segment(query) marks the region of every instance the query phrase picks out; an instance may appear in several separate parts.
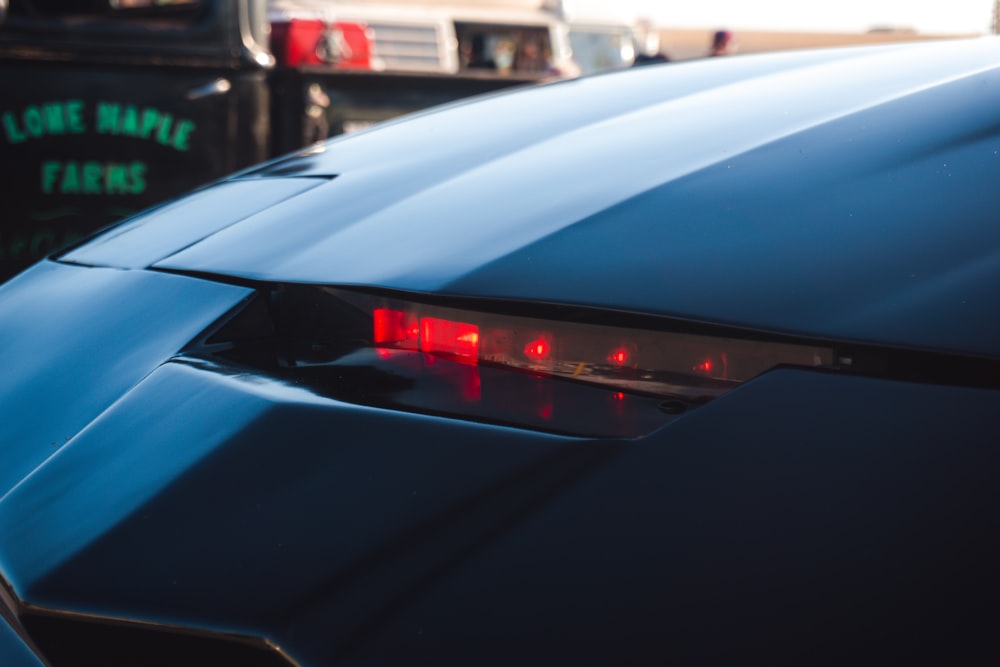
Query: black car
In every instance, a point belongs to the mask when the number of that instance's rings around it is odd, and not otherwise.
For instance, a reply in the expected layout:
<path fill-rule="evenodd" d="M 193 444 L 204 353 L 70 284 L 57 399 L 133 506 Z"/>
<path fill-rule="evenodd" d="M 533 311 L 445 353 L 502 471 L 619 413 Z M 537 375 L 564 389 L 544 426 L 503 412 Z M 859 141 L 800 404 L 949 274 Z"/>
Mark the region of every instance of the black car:
<path fill-rule="evenodd" d="M 0 288 L 0 567 L 3 576 L 0 663 L 6 666 L 90 667 L 240 665 L 555 665 L 996 663 L 1000 493 L 1000 236 L 996 185 L 1000 180 L 1000 41 L 987 38 L 754 56 L 647 67 L 491 96 L 394 121 L 246 171 L 140 215 L 29 269 Z"/>

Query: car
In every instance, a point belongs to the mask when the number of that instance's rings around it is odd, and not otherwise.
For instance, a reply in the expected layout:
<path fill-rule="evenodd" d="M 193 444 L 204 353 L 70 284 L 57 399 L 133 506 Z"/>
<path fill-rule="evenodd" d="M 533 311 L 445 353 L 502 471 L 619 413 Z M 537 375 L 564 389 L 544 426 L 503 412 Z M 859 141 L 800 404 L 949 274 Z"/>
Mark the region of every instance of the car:
<path fill-rule="evenodd" d="M 252 168 L 133 217 L 37 264 L 0 287 L 0 554 L 3 664 L 20 666 L 551 665 L 995 663 L 995 640 L 1000 502 L 1000 242 L 995 185 L 1000 179 L 1000 41 L 982 38 L 742 56 L 645 67 L 496 94 L 405 117 Z"/>

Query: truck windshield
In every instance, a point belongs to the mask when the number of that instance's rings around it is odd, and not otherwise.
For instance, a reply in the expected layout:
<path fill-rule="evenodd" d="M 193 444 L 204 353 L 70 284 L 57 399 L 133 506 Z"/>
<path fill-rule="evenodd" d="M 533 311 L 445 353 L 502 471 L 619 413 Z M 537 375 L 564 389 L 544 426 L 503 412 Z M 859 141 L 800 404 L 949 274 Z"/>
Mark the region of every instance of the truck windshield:
<path fill-rule="evenodd" d="M 552 47 L 548 28 L 544 26 L 535 26 L 456 22 L 454 26 L 460 54 L 460 67 L 464 70 L 487 70 L 501 73 L 536 74 L 548 73 L 553 67 Z"/>

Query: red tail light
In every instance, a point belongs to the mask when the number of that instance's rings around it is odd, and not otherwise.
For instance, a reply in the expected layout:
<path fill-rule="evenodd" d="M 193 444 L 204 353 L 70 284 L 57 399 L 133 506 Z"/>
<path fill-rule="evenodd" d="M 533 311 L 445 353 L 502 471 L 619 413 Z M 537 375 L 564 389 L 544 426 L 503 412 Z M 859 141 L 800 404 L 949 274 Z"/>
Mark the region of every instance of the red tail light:
<path fill-rule="evenodd" d="M 626 344 L 624 345 L 616 345 L 608 354 L 606 358 L 609 363 L 619 367 L 631 367 L 634 363 L 636 354 L 635 345 Z"/>
<path fill-rule="evenodd" d="M 835 349 L 785 338 L 765 340 L 740 331 L 681 323 L 667 319 L 554 306 L 495 302 L 497 311 L 547 313 L 568 318 L 560 319 L 489 312 L 490 302 L 475 300 L 476 309 L 420 302 L 415 298 L 382 295 L 329 286 L 280 285 L 192 345 L 186 354 L 203 355 L 274 373 L 283 381 L 338 400 L 393 409 L 587 437 L 637 437 L 655 430 L 695 406 L 779 365 L 805 367 L 834 366 Z"/>
<path fill-rule="evenodd" d="M 500 365 L 546 375 L 610 385 L 618 389 L 699 400 L 713 397 L 778 365 L 816 366 L 833 364 L 833 350 L 826 347 L 654 330 L 630 329 L 596 324 L 553 321 L 464 310 L 356 295 L 346 297 L 371 314 L 373 323 L 372 340 L 375 347 L 417 350 L 433 355 L 450 357 L 463 363 Z"/>
<path fill-rule="evenodd" d="M 434 317 L 421 317 L 420 322 L 420 337 L 419 344 L 421 350 L 428 353 L 455 357 L 462 361 L 476 363 L 479 357 L 479 330 L 476 325 Z"/>
<path fill-rule="evenodd" d="M 395 347 L 406 349 L 419 349 L 419 323 L 416 316 L 404 311 L 385 308 L 376 308 L 373 312 L 373 321 L 374 325 L 373 340 L 376 346 Z"/>
<path fill-rule="evenodd" d="M 529 342 L 524 348 L 524 353 L 527 358 L 531 360 L 539 361 L 548 357 L 551 352 L 551 343 L 545 338 L 536 338 Z"/>

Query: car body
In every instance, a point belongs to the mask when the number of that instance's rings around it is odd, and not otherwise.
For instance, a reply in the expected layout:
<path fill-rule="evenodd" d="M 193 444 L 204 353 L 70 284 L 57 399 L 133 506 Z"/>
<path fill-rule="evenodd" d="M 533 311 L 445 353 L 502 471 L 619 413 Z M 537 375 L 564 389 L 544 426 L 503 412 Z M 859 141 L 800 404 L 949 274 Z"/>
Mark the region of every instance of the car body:
<path fill-rule="evenodd" d="M 646 67 L 494 95 L 401 119 L 256 167 L 133 218 L 20 274 L 0 289 L 0 557 L 5 665 L 170 665 L 609 664 L 995 662 L 1000 380 L 1000 243 L 993 186 L 1000 177 L 1000 42 L 981 39 L 750 56 Z"/>

